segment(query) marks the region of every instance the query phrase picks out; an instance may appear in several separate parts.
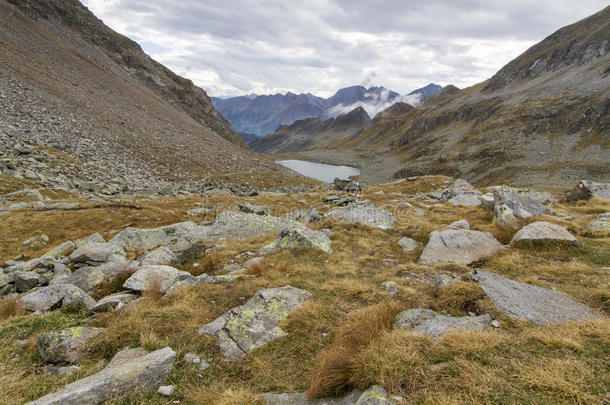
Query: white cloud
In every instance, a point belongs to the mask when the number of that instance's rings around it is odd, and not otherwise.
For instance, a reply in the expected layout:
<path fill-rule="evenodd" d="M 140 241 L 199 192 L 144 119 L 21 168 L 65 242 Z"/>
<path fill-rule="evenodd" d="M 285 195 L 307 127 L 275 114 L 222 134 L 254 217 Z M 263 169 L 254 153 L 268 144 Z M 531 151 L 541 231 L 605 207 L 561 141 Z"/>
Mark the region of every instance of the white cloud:
<path fill-rule="evenodd" d="M 608 4 L 605 0 L 540 0 L 536 2 L 521 0 L 508 1 L 500 0 L 432 0 L 423 2 L 352 0 L 297 0 L 288 2 L 281 0 L 227 0 L 221 1 L 175 0 L 84 0 L 85 4 L 111 27 L 139 42 L 152 57 L 206 89 L 213 95 L 286 92 L 310 92 L 326 98 L 340 88 L 365 82 L 369 85 L 382 86 L 404 94 L 431 82 L 465 87 L 487 79 L 509 61 L 556 30 L 600 10 Z"/>

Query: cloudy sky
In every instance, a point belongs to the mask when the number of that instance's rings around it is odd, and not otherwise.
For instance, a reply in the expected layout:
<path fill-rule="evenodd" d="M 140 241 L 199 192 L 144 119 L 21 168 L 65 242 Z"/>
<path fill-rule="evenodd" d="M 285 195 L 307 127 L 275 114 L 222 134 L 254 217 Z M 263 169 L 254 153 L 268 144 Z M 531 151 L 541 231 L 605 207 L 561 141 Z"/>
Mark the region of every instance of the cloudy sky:
<path fill-rule="evenodd" d="M 331 96 L 337 89 L 355 84 L 384 86 L 403 94 L 432 82 L 444 85 L 449 83 L 464 87 L 483 81 L 516 56 L 558 29 L 596 12 L 607 6 L 607 0 L 434 0 L 419 1 L 397 0 L 84 0 L 85 4 L 110 27 L 140 43 L 147 53 L 176 72 L 191 79 L 213 96 L 296 92 L 309 92 L 321 96 Z"/>

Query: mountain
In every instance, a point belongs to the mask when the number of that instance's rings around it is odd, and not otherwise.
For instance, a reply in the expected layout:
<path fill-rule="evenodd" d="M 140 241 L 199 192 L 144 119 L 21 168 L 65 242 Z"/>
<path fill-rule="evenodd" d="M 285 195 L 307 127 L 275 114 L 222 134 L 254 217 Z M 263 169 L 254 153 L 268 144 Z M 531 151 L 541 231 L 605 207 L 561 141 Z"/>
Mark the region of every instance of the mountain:
<path fill-rule="evenodd" d="M 430 84 L 426 86 L 419 89 L 417 89 L 408 94 L 409 95 L 418 95 L 423 99 L 434 95 L 441 91 L 442 87 L 442 86 L 432 83 L 430 83 Z"/>
<path fill-rule="evenodd" d="M 268 174 L 283 170 L 250 151 L 212 104 L 205 91 L 156 62 L 143 52 L 138 44 L 108 28 L 77 0 L 11 0 L 0 4 L 0 57 L 2 64 L 0 71 L 0 145 L 5 153 L 0 167 L 12 167 L 22 160 L 11 158 L 13 152 L 24 145 L 47 148 L 57 154 L 81 163 L 68 171 L 51 165 L 46 173 L 39 173 L 48 180 L 58 179 L 71 186 L 81 184 L 106 184 L 111 181 L 129 188 L 154 187 L 168 181 L 201 183 L 201 179 L 229 179 L 253 182 L 265 182 Z M 75 175 L 74 170 L 87 171 Z"/>
<path fill-rule="evenodd" d="M 610 6 L 581 21 L 561 29 L 528 50 L 501 69 L 487 81 L 465 89 L 447 86 L 412 109 L 402 108 L 379 115 L 373 124 L 356 135 L 344 136 L 333 143 L 308 152 L 313 158 L 322 158 L 333 163 L 348 164 L 357 156 L 365 178 L 369 175 L 376 180 L 389 180 L 387 173 L 399 177 L 436 173 L 462 177 L 483 185 L 501 182 L 524 185 L 573 186 L 580 178 L 610 182 L 610 42 Z M 376 163 L 367 168 L 367 159 L 374 157 Z M 374 177 L 384 172 L 384 178 Z"/>
<path fill-rule="evenodd" d="M 251 133 L 261 136 L 273 133 L 281 125 L 291 124 L 296 121 L 312 117 L 329 118 L 347 113 L 361 105 L 366 108 L 373 107 L 390 103 L 399 97 L 398 93 L 379 87 L 366 88 L 362 86 L 354 86 L 338 90 L 333 96 L 326 99 L 309 94 L 296 94 L 292 93 L 256 96 L 242 96 L 225 99 L 212 97 L 212 103 L 225 118 L 232 124 L 236 131 Z"/>
<path fill-rule="evenodd" d="M 289 125 L 281 125 L 275 133 L 265 136 L 249 142 L 249 146 L 254 150 L 258 152 L 271 154 L 301 151 L 316 147 L 329 142 L 337 138 L 345 135 L 357 133 L 369 126 L 372 121 L 363 107 L 358 107 L 348 113 L 325 120 L 321 118 L 309 118 L 297 121 Z"/>
<path fill-rule="evenodd" d="M 259 136 L 257 135 L 244 132 L 238 132 L 237 135 L 247 144 L 259 138 Z"/>

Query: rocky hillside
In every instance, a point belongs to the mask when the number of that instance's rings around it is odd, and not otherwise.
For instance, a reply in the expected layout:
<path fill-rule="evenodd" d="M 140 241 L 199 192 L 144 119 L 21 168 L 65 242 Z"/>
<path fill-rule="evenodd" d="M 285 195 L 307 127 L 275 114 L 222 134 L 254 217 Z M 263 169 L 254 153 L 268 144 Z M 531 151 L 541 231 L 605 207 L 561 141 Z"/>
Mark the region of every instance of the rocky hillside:
<path fill-rule="evenodd" d="M 369 126 L 372 121 L 366 112 L 362 107 L 358 107 L 351 112 L 326 120 L 319 118 L 310 118 L 297 121 L 290 125 L 283 125 L 279 127 L 275 133 L 250 141 L 249 145 L 252 149 L 258 152 L 269 154 L 293 152 L 298 152 L 316 148 L 329 143 L 336 139 L 345 135 L 358 133 Z"/>
<path fill-rule="evenodd" d="M 402 109 L 382 116 L 370 127 L 357 136 L 347 137 L 334 145 L 334 151 L 325 154 L 336 158 L 331 163 L 348 164 L 354 154 L 365 157 L 385 155 L 388 162 L 398 162 L 393 171 L 397 177 L 434 173 L 456 174 L 483 185 L 501 181 L 525 185 L 573 186 L 578 178 L 602 181 L 610 181 L 610 69 L 610 6 L 594 15 L 558 31 L 508 64 L 489 80 L 464 90 L 449 86 L 414 109 Z M 377 167 L 367 169 L 365 158 L 360 165 L 365 176 L 368 171 L 380 172 Z"/>
<path fill-rule="evenodd" d="M 293 183 L 301 181 L 271 162 L 251 152 L 214 108 L 205 92 L 149 58 L 136 43 L 118 34 L 107 27 L 76 0 L 49 1 L 43 0 L 12 0 L 0 3 L 0 111 L 0 126 L 1 166 L 3 172 L 24 175 L 29 168 L 28 176 L 54 186 L 77 188 L 82 184 L 100 191 L 134 190 L 141 189 L 178 191 L 183 183 L 201 184 L 216 179 L 262 185 L 271 178 Z M 39 160 L 28 162 L 21 150 L 33 150 L 45 156 Z"/>

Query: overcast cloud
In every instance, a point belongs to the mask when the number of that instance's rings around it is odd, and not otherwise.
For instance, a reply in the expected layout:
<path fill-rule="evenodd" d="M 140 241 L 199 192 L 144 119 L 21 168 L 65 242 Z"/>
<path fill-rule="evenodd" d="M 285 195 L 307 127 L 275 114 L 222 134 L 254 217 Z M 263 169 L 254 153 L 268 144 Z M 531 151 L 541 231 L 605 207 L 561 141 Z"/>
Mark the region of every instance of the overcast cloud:
<path fill-rule="evenodd" d="M 330 96 L 339 88 L 357 84 L 383 86 L 404 94 L 431 82 L 466 87 L 487 79 L 506 63 L 558 29 L 596 12 L 607 6 L 607 0 L 480 0 L 428 0 L 424 1 L 392 0 L 383 1 L 341 0 L 84 0 L 85 4 L 110 27 L 136 41 L 155 59 L 207 90 L 210 95 L 229 95 L 309 92 L 321 96 Z"/>

